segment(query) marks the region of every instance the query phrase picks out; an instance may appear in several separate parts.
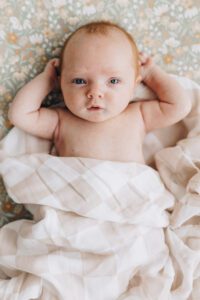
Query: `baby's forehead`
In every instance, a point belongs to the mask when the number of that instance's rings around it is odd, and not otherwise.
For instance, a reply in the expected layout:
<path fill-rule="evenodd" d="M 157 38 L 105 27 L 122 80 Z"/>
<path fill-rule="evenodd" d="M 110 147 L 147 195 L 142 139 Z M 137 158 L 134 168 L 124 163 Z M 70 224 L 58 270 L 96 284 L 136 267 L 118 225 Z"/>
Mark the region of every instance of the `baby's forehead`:
<path fill-rule="evenodd" d="M 110 28 L 105 32 L 89 32 L 89 33 L 83 28 L 81 28 L 74 33 L 66 46 L 65 53 L 67 49 L 78 46 L 86 42 L 90 43 L 96 43 L 97 40 L 102 42 L 102 44 L 105 40 L 108 44 L 110 41 L 110 45 L 114 45 L 115 47 L 115 41 L 117 46 L 119 42 L 119 41 L 123 43 L 123 47 L 133 47 L 130 40 L 129 40 L 124 32 L 117 28 Z"/>
<path fill-rule="evenodd" d="M 61 70 L 66 61 L 72 61 L 76 60 L 81 61 L 89 58 L 89 52 L 93 57 L 95 53 L 106 53 L 107 57 L 112 57 L 114 59 L 112 51 L 113 47 L 115 47 L 114 53 L 120 53 L 120 60 L 124 61 L 131 59 L 131 65 L 133 61 L 133 65 L 137 70 L 138 60 L 138 55 L 137 48 L 133 40 L 126 35 L 123 31 L 117 28 L 110 28 L 104 32 L 88 32 L 84 28 L 80 28 L 70 36 L 63 50 L 61 58 Z M 124 57 L 121 57 L 123 52 Z"/>

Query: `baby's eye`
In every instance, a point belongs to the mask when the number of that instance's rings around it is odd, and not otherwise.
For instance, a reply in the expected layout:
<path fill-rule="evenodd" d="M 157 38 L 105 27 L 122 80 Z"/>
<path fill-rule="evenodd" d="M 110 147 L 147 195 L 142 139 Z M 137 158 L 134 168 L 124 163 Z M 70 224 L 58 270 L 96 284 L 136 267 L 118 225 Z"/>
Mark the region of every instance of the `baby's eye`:
<path fill-rule="evenodd" d="M 112 78 L 110 81 L 111 84 L 116 84 L 120 82 L 120 80 L 116 78 Z"/>
<path fill-rule="evenodd" d="M 83 84 L 87 83 L 86 82 L 84 79 L 80 78 L 76 78 L 72 80 L 72 83 L 79 84 L 77 85 Z"/>

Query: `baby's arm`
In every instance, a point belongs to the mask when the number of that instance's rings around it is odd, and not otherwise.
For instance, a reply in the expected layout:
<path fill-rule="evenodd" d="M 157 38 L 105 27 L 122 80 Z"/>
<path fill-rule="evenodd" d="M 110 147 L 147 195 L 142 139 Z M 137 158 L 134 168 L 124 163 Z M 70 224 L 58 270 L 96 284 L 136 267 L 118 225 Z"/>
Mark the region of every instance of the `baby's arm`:
<path fill-rule="evenodd" d="M 157 128 L 165 127 L 173 124 L 179 121 L 185 117 L 189 113 L 191 109 L 191 103 L 188 97 L 186 92 L 180 84 L 171 76 L 164 71 L 158 66 L 154 64 L 151 58 L 141 54 L 140 61 L 141 59 L 141 68 L 142 78 L 143 82 L 155 92 L 158 97 L 158 100 L 146 101 L 141 101 L 140 106 L 145 126 L 147 132 L 151 131 Z"/>
<path fill-rule="evenodd" d="M 46 66 L 44 71 L 33 79 L 27 84 L 18 92 L 11 105 L 8 112 L 8 117 L 12 124 L 34 135 L 44 138 L 48 139 L 52 139 L 58 123 L 58 114 L 56 110 L 41 107 L 41 104 L 44 99 L 50 92 L 54 88 L 56 80 L 55 66 L 59 65 L 58 64 L 58 59 L 52 59 Z"/>

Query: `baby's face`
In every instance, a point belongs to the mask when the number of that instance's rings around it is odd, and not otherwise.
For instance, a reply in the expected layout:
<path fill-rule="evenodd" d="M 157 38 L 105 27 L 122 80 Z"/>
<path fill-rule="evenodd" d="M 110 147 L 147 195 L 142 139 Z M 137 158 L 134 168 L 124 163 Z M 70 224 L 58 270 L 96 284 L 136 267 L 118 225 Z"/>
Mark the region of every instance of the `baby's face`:
<path fill-rule="evenodd" d="M 82 31 L 76 33 L 69 42 L 65 50 L 61 80 L 61 87 L 65 103 L 69 110 L 75 115 L 83 119 L 93 122 L 102 122 L 118 115 L 126 108 L 133 96 L 135 83 L 135 79 L 134 60 L 132 48 L 129 41 L 123 33 L 114 30 L 107 35 L 102 35 L 88 34 Z"/>

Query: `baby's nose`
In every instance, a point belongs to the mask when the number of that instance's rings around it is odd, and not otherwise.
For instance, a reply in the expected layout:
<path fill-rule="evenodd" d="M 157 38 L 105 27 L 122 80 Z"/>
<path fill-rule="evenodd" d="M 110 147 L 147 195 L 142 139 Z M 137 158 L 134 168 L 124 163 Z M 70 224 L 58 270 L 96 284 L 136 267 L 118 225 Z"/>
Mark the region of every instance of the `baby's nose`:
<path fill-rule="evenodd" d="M 91 86 L 87 92 L 87 97 L 88 99 L 103 98 L 104 94 L 102 88 L 98 85 L 94 85 L 92 86 Z"/>

